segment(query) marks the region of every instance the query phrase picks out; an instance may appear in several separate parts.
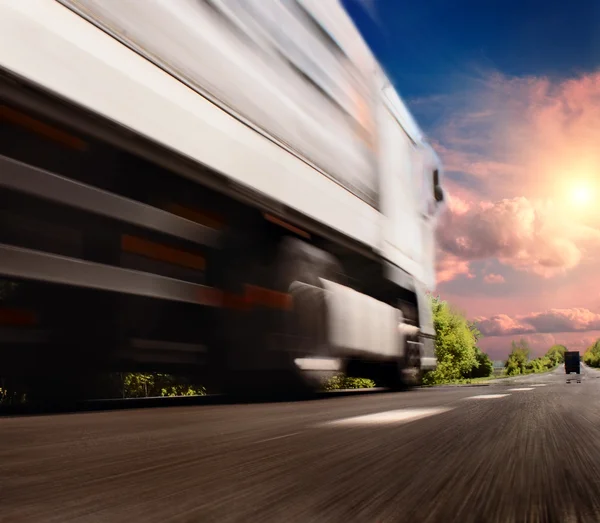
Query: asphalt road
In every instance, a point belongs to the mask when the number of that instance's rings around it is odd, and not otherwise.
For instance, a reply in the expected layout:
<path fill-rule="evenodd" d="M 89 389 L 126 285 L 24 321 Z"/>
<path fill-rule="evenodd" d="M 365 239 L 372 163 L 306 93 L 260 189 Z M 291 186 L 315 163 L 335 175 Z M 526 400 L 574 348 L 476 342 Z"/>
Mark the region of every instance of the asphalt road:
<path fill-rule="evenodd" d="M 582 383 L 566 383 L 563 368 L 552 373 L 503 381 L 484 387 L 446 387 L 393 394 L 384 393 L 291 403 L 203 406 L 5 418 L 0 420 L 0 522 L 139 522 L 300 522 L 476 522 L 591 522 L 600 522 L 600 372 L 584 368 Z"/>

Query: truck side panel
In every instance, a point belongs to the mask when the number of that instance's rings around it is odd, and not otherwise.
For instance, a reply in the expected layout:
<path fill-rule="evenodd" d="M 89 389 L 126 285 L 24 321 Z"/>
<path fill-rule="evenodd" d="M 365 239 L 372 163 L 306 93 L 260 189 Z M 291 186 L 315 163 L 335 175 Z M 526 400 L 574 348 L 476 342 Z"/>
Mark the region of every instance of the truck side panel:
<path fill-rule="evenodd" d="M 433 289 L 435 285 L 434 262 L 434 221 L 426 217 L 430 194 L 421 192 L 431 174 L 422 133 L 355 33 L 358 44 L 351 45 L 350 23 L 337 1 L 325 7 L 308 1 L 300 2 L 317 14 L 315 19 L 292 0 L 270 2 L 287 16 L 291 42 L 286 40 L 258 0 L 246 3 L 211 0 L 172 3 L 165 0 L 149 0 L 140 11 L 138 1 L 106 2 L 99 0 L 60 0 L 99 21 L 113 34 L 126 33 L 129 44 L 198 91 L 227 103 L 231 117 L 154 65 L 58 3 L 50 0 L 33 0 L 26 3 L 2 3 L 3 42 L 0 65 L 223 174 L 363 244 Z M 326 27 L 316 20 L 331 20 L 332 34 L 327 38 L 318 32 Z M 32 38 L 39 46 L 12 45 L 21 38 Z M 248 125 L 239 122 L 239 113 L 248 119 Z"/>
<path fill-rule="evenodd" d="M 316 169 L 222 110 L 198 94 L 63 6 L 51 0 L 33 0 L 26 2 L 12 2 L 4 0 L 0 4 L 0 66 L 140 134 L 239 183 L 267 196 L 373 249 L 379 248 L 381 214 L 371 206 Z M 15 45 L 23 41 L 37 45 Z"/>
<path fill-rule="evenodd" d="M 377 205 L 377 174 L 373 106 L 376 102 L 373 76 L 361 71 L 319 24 L 296 0 L 238 0 L 146 0 L 142 10 L 137 0 L 108 1 L 104 0 L 61 0 L 63 4 L 76 9 L 111 34 L 184 82 L 248 121 L 312 162 L 356 195 L 372 205 Z"/>

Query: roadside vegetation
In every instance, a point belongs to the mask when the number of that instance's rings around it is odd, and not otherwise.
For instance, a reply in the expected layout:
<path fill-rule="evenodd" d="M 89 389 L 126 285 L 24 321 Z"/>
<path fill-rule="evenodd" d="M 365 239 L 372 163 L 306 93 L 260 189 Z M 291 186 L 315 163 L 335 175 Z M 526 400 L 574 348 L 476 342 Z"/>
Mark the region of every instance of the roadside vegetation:
<path fill-rule="evenodd" d="M 439 368 L 423 376 L 425 385 L 476 383 L 499 378 L 536 373 L 548 372 L 564 362 L 564 354 L 567 349 L 562 345 L 554 345 L 543 356 L 531 359 L 531 349 L 526 340 L 512 341 L 511 351 L 505 363 L 503 371 L 500 375 L 495 375 L 492 360 L 477 345 L 482 336 L 475 324 L 467 319 L 465 315 L 438 297 L 431 297 L 436 339 L 435 350 Z M 600 343 L 598 343 L 597 352 L 600 365 Z"/>
<path fill-rule="evenodd" d="M 493 364 L 490 358 L 477 345 L 482 336 L 474 323 L 469 321 L 465 315 L 438 297 L 430 297 L 435 331 L 436 331 L 435 352 L 438 362 L 436 370 L 425 373 L 423 379 L 424 384 L 429 385 L 470 382 L 475 379 L 487 378 L 493 374 Z"/>
<path fill-rule="evenodd" d="M 94 393 L 90 392 L 91 397 L 105 399 L 159 397 L 192 396 L 200 396 L 208 394 L 205 388 L 189 382 L 187 379 L 169 374 L 159 373 L 148 373 L 131 372 L 127 373 L 116 373 L 100 376 L 97 381 L 91 389 L 97 391 Z M 27 394 L 16 391 L 20 388 L 13 386 L 0 378 L 0 405 L 15 405 L 27 403 Z"/>
<path fill-rule="evenodd" d="M 324 390 L 328 391 L 350 389 L 356 389 L 373 388 L 377 385 L 373 380 L 365 378 L 360 378 L 350 377 L 342 375 L 338 375 L 333 377 L 324 383 Z"/>
<path fill-rule="evenodd" d="M 583 356 L 583 360 L 585 364 L 591 367 L 600 368 L 600 337 L 598 340 L 589 347 L 588 347 Z"/>
<path fill-rule="evenodd" d="M 154 373 L 124 373 L 119 375 L 116 379 L 120 381 L 121 389 L 121 397 L 126 398 L 158 397 L 191 396 L 206 395 L 206 389 L 186 382 L 170 374 Z"/>
<path fill-rule="evenodd" d="M 525 340 L 522 339 L 518 342 L 512 341 L 512 349 L 507 359 L 505 366 L 505 371 L 508 376 L 546 372 L 555 368 L 564 362 L 564 354 L 567 350 L 565 346 L 561 345 L 555 345 L 550 348 L 544 356 L 533 359 L 530 359 L 530 348 Z"/>
<path fill-rule="evenodd" d="M 25 403 L 27 399 L 26 394 L 22 393 L 9 389 L 2 379 L 0 383 L 0 406 L 7 405 L 12 405 Z"/>

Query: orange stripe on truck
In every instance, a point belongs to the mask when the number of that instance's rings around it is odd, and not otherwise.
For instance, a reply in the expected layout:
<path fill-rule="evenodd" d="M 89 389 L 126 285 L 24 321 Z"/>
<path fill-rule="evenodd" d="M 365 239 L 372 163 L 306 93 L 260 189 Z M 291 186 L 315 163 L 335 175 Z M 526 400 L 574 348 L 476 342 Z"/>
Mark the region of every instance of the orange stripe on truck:
<path fill-rule="evenodd" d="M 178 204 L 170 203 L 163 206 L 164 210 L 181 217 L 205 226 L 215 229 L 221 229 L 224 224 L 224 219 L 219 215 L 206 211 L 201 211 L 182 206 Z"/>
<path fill-rule="evenodd" d="M 85 141 L 75 136 L 38 120 L 28 115 L 13 109 L 3 104 L 0 108 L 0 120 L 14 124 L 45 138 L 53 141 L 69 148 L 82 151 L 87 149 L 88 145 Z"/>
<path fill-rule="evenodd" d="M 223 307 L 245 311 L 258 307 L 283 310 L 290 310 L 294 307 L 291 295 L 257 286 L 249 285 L 245 285 L 245 290 L 243 294 L 224 293 L 223 298 Z"/>
<path fill-rule="evenodd" d="M 38 318 L 36 313 L 32 311 L 24 309 L 8 308 L 0 308 L 0 325 L 25 326 L 30 326 L 38 323 Z"/>
<path fill-rule="evenodd" d="M 307 239 L 311 237 L 309 233 L 272 215 L 267 213 L 263 213 L 264 218 L 268 221 L 275 224 L 280 226 L 292 232 Z"/>
<path fill-rule="evenodd" d="M 291 295 L 256 286 L 246 285 L 245 295 L 248 302 L 252 304 L 270 308 L 287 310 L 291 310 L 293 304 Z"/>
<path fill-rule="evenodd" d="M 255 308 L 260 307 L 290 311 L 293 307 L 293 303 L 291 295 L 252 285 L 245 285 L 245 291 L 241 294 L 236 294 L 228 292 L 223 292 L 219 294 L 214 294 L 213 303 L 220 299 L 220 306 L 230 309 L 247 312 Z"/>
<path fill-rule="evenodd" d="M 127 235 L 122 235 L 121 240 L 121 247 L 123 251 L 143 256 L 157 260 L 201 271 L 205 270 L 206 264 L 205 258 L 201 256 L 153 242 L 138 237 Z"/>

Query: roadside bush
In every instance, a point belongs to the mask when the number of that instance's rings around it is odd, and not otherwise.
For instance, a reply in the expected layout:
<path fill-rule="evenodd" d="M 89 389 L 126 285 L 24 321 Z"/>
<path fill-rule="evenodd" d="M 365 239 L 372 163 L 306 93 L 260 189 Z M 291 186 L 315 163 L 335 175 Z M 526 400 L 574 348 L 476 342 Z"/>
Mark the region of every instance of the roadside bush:
<path fill-rule="evenodd" d="M 512 342 L 512 349 L 506 362 L 505 367 L 506 374 L 510 376 L 515 375 L 537 373 L 545 372 L 554 368 L 559 364 L 564 362 L 564 354 L 567 348 L 561 345 L 556 345 L 550 348 L 544 356 L 530 360 L 530 350 L 526 341 L 522 339 L 518 342 Z"/>
<path fill-rule="evenodd" d="M 523 374 L 527 373 L 530 350 L 526 340 L 522 339 L 518 342 L 512 341 L 512 349 L 505 364 L 506 374 L 510 376 L 513 375 Z"/>
<path fill-rule="evenodd" d="M 584 363 L 592 367 L 600 368 L 600 338 L 595 343 L 588 348 L 584 354 L 583 359 Z"/>
<path fill-rule="evenodd" d="M 547 352 L 545 356 L 553 362 L 553 367 L 564 363 L 564 355 L 567 349 L 564 345 L 553 345 Z"/>
<path fill-rule="evenodd" d="M 331 378 L 325 382 L 324 387 L 325 391 L 352 389 L 374 388 L 376 385 L 372 379 L 350 377 L 343 375 L 338 375 Z"/>
<path fill-rule="evenodd" d="M 122 397 L 127 398 L 155 397 L 160 396 L 166 397 L 179 396 L 206 395 L 206 389 L 203 387 L 196 386 L 169 374 L 153 373 L 127 373 L 122 375 Z"/>
<path fill-rule="evenodd" d="M 6 388 L 0 387 L 0 406 L 4 406 L 21 404 L 26 402 L 26 395 L 22 393 L 18 393 L 13 391 L 11 391 Z"/>
<path fill-rule="evenodd" d="M 438 363 L 437 369 L 424 374 L 423 379 L 424 384 L 431 385 L 459 381 L 476 372 L 484 361 L 484 369 L 480 372 L 487 373 L 487 364 L 484 360 L 481 350 L 477 347 L 477 343 L 481 336 L 480 332 L 473 323 L 469 322 L 463 314 L 455 310 L 446 302 L 437 297 L 430 297 L 436 335 L 435 348 L 435 353 Z"/>
<path fill-rule="evenodd" d="M 25 403 L 27 400 L 27 395 L 26 390 L 18 380 L 0 377 L 0 406 L 16 405 Z"/>
<path fill-rule="evenodd" d="M 553 361 L 546 357 L 538 358 L 528 361 L 525 366 L 525 373 L 537 373 L 544 372 L 555 367 L 556 366 Z"/>
<path fill-rule="evenodd" d="M 477 347 L 477 352 L 476 357 L 478 365 L 471 368 L 469 372 L 463 374 L 463 378 L 468 379 L 479 378 L 483 378 L 488 377 L 492 375 L 494 370 L 492 361 L 487 354 L 483 352 Z"/>

